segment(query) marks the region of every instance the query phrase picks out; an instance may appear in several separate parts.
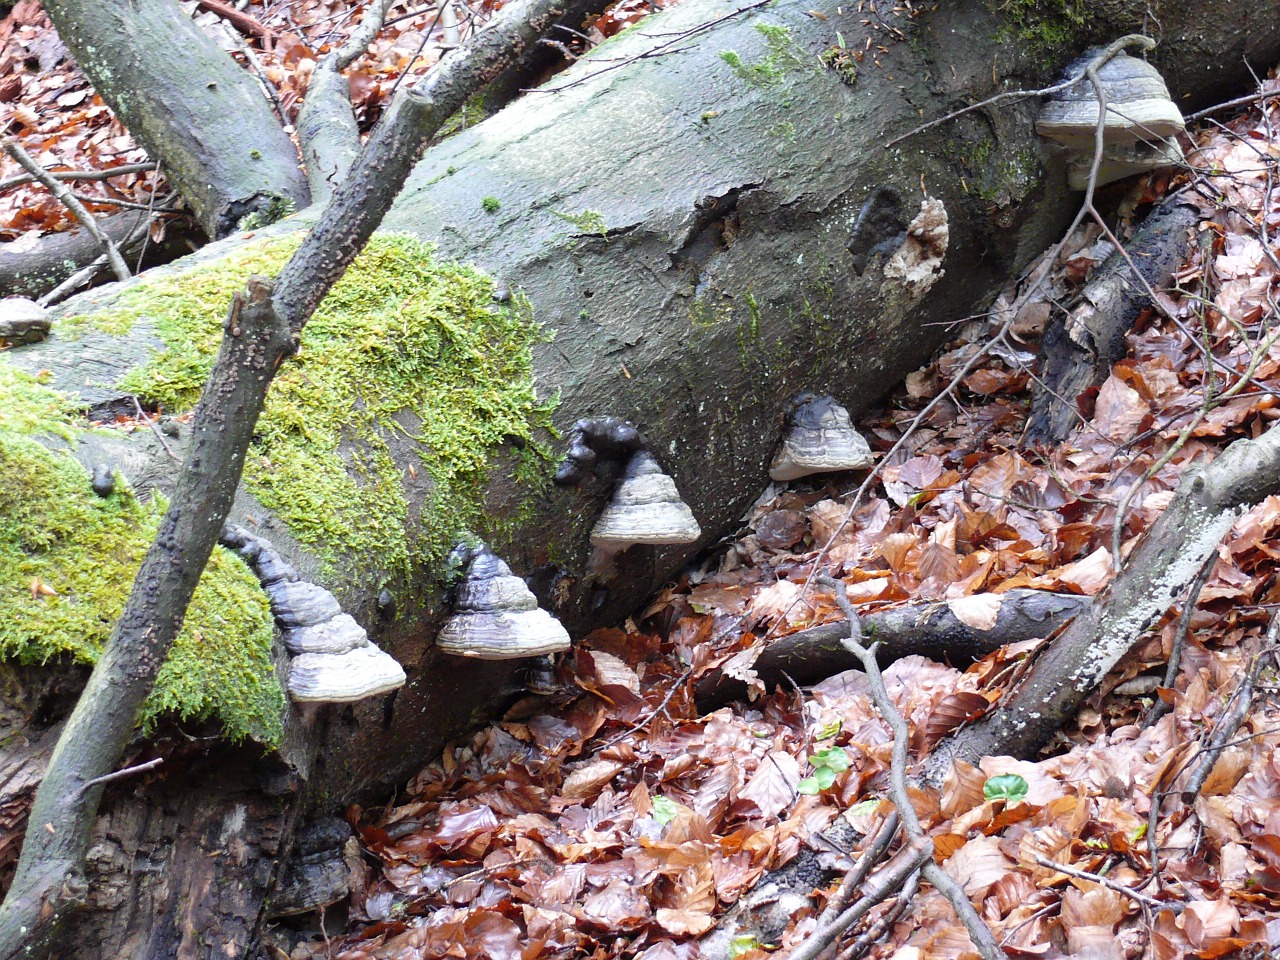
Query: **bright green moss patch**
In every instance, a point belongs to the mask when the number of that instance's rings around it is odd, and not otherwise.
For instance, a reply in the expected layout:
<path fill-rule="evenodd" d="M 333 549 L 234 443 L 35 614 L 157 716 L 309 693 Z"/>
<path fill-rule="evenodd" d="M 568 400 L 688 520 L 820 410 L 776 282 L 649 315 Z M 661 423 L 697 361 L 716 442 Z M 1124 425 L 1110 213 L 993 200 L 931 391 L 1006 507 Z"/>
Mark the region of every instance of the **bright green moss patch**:
<path fill-rule="evenodd" d="M 160 519 L 162 505 L 140 503 L 120 482 L 111 497 L 99 498 L 92 492 L 86 472 L 68 453 L 51 451 L 32 439 L 30 434 L 73 434 L 74 426 L 62 398 L 0 361 L 0 657 L 35 664 L 65 655 L 86 663 L 95 661 L 123 607 L 135 575 Z M 189 718 L 217 718 L 232 739 L 252 738 L 270 746 L 279 740 L 284 697 L 271 663 L 272 622 L 266 598 L 250 571 L 232 554 L 218 547 L 199 584 L 182 630 L 139 719 L 145 729 L 166 712 Z"/>
<path fill-rule="evenodd" d="M 500 307 L 493 302 L 493 279 L 467 266 L 435 262 L 431 245 L 407 236 L 377 236 L 328 296 L 304 330 L 301 353 L 277 374 L 246 465 L 246 482 L 257 497 L 287 523 L 293 535 L 325 561 L 349 560 L 345 575 L 375 579 L 408 572 L 417 563 L 439 563 L 464 529 L 487 533 L 494 524 L 484 517 L 482 494 L 493 458 L 504 448 L 515 458 L 518 475 L 534 489 L 545 476 L 548 451 L 534 439 L 538 429 L 550 426 L 549 407 L 535 398 L 530 349 L 541 335 L 524 302 Z M 149 315 L 167 348 L 121 385 L 173 413 L 192 408 L 216 353 L 227 304 L 250 273 L 275 274 L 297 243 L 296 238 L 265 243 L 214 264 L 132 288 L 102 321 L 95 314 L 86 321 L 114 326 Z M 432 483 L 431 501 L 412 516 L 405 490 L 422 470 Z"/>
<path fill-rule="evenodd" d="M 754 27 L 765 39 L 767 54 L 752 63 L 746 63 L 736 51 L 727 50 L 720 53 L 720 59 L 730 67 L 737 76 L 753 85 L 768 86 L 780 81 L 788 70 L 807 67 L 809 63 L 795 47 L 788 28 L 782 25 L 759 23 Z"/>

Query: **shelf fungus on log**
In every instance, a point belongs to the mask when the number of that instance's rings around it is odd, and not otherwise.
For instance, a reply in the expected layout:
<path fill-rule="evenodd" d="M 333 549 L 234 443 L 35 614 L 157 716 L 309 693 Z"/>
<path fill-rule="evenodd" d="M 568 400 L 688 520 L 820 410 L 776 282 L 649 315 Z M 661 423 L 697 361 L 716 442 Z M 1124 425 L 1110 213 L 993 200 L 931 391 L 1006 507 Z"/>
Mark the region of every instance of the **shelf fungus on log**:
<path fill-rule="evenodd" d="M 674 482 L 660 467 L 648 452 L 641 450 L 633 454 L 620 479 L 612 499 L 603 512 L 591 533 L 591 543 L 598 548 L 616 553 L 636 544 L 663 545 L 693 543 L 701 534 L 701 529 L 691 510 L 681 498 Z"/>
<path fill-rule="evenodd" d="M 782 483 L 813 474 L 866 468 L 872 466 L 874 458 L 867 441 L 853 428 L 848 411 L 831 397 L 801 393 L 788 417 L 788 427 L 781 446 L 770 467 L 769 474 L 772 480 Z"/>
<path fill-rule="evenodd" d="M 1183 152 L 1175 138 L 1185 127 L 1183 118 L 1156 67 L 1121 52 L 1096 71 L 1106 95 L 1107 108 L 1097 182 L 1100 186 L 1139 173 L 1183 162 Z M 1094 156 L 1100 102 L 1091 80 L 1084 75 L 1075 83 L 1046 102 L 1037 121 L 1037 133 L 1066 147 L 1072 156 L 1068 168 L 1068 181 L 1071 189 L 1085 190 Z M 1070 66 L 1069 75 L 1080 74 L 1099 51 L 1093 49 Z"/>
<path fill-rule="evenodd" d="M 554 480 L 557 484 L 567 486 L 576 485 L 592 470 L 600 457 L 616 460 L 625 459 L 644 446 L 643 438 L 637 429 L 627 421 L 614 417 L 599 417 L 577 420 L 567 433 L 569 443 L 565 459 L 556 472 Z"/>
<path fill-rule="evenodd" d="M 262 586 L 291 657 L 286 688 L 292 701 L 305 703 L 348 702 L 395 690 L 406 682 L 405 672 L 395 660 L 370 642 L 366 632 L 350 615 L 344 613 L 333 594 L 318 585 L 303 580 L 268 541 L 234 525 L 226 525 L 220 541 L 248 563 Z"/>
<path fill-rule="evenodd" d="M 567 650 L 570 646 L 570 636 L 556 618 L 538 606 L 537 599 L 522 579 L 514 575 L 508 566 L 487 547 L 481 547 L 475 554 L 464 577 L 454 591 L 454 614 L 446 621 L 437 638 L 437 646 L 442 652 L 481 659 L 500 660 L 540 656 Z"/>

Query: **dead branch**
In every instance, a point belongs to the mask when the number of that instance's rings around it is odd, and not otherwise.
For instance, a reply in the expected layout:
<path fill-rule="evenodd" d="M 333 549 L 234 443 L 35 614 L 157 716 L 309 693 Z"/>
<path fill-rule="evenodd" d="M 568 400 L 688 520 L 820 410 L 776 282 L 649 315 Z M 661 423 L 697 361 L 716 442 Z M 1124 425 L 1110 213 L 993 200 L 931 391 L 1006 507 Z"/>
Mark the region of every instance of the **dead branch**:
<path fill-rule="evenodd" d="M 46 187 L 81 223 L 102 248 L 113 271 L 119 280 L 128 280 L 132 275 L 113 241 L 100 230 L 96 220 L 61 182 L 50 175 L 12 138 L 4 138 L 3 149 L 37 181 Z"/>
<path fill-rule="evenodd" d="M 861 634 L 877 640 L 877 661 L 883 666 L 902 657 L 918 655 L 963 666 L 1011 643 L 1051 636 L 1093 601 L 1090 597 L 1019 588 L 998 596 L 997 621 L 988 629 L 978 629 L 963 622 L 946 602 L 917 603 L 859 614 Z M 784 675 L 801 684 L 811 684 L 849 669 L 861 669 L 861 662 L 840 643 L 850 632 L 847 620 L 837 620 L 773 639 L 763 648 L 752 667 L 767 688 L 784 681 Z M 695 694 L 700 710 L 705 711 L 748 694 L 746 683 L 714 672 L 701 679 Z"/>
<path fill-rule="evenodd" d="M 930 758 L 928 780 L 940 783 L 955 758 L 975 762 L 982 756 L 997 754 L 1029 757 L 1047 741 L 1145 631 L 1184 592 L 1244 507 L 1257 503 L 1280 487 L 1280 431 L 1274 426 L 1258 438 L 1233 442 L 1214 462 L 1185 474 L 1174 498 L 1131 555 L 1128 563 L 1094 604 L 1080 616 L 1044 652 L 1023 681 L 993 713 L 941 744 Z"/>
<path fill-rule="evenodd" d="M 45 171 L 53 180 L 84 181 L 101 181 L 142 172 L 150 172 L 158 169 L 158 165 L 154 162 L 133 163 L 100 170 Z M 0 193 L 21 185 L 36 182 L 36 177 L 30 174 L 24 174 L 0 182 Z"/>

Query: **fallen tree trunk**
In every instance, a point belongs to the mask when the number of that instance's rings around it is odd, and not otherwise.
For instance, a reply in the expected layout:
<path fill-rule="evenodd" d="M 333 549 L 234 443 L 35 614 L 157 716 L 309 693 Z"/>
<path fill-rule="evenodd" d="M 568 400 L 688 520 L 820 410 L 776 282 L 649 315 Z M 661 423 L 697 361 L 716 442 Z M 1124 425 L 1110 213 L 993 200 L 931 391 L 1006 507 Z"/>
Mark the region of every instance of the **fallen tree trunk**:
<path fill-rule="evenodd" d="M 935 749 L 927 763 L 929 779 L 940 784 L 956 759 L 972 763 L 993 754 L 1031 758 L 1080 707 L 1085 699 L 1140 638 L 1144 631 L 1185 592 L 1245 508 L 1280 490 L 1280 429 L 1273 427 L 1254 440 L 1236 440 L 1214 462 L 1184 474 L 1175 497 L 1139 543 L 1102 595 L 1039 656 L 1028 675 L 988 717 L 961 730 Z"/>
<path fill-rule="evenodd" d="M 585 415 L 631 418 L 680 487 L 705 530 L 702 543 L 686 548 L 632 548 L 606 579 L 588 572 L 589 532 L 613 477 L 602 474 L 575 491 L 529 483 L 514 444 L 492 443 L 483 450 L 492 470 L 479 494 L 490 526 L 482 532 L 573 632 L 624 615 L 691 556 L 733 526 L 764 482 L 782 410 L 797 390 L 830 392 L 855 411 L 865 408 L 938 345 L 948 324 L 989 299 L 1025 259 L 1045 246 L 1073 210 L 1053 160 L 1041 157 L 1033 132 L 1034 102 L 992 110 L 891 152 L 879 145 L 920 121 L 990 95 L 1005 81 L 1037 86 L 1068 59 L 1007 42 L 1018 27 L 977 6 L 889 22 L 911 40 L 901 43 L 847 7 L 811 17 L 802 3 L 732 6 L 713 0 L 687 2 L 619 39 L 496 119 L 443 144 L 420 164 L 383 228 L 438 240 L 441 254 L 476 264 L 523 297 L 556 339 L 533 345 L 530 361 L 542 398 L 559 391 L 554 421 L 561 428 Z M 393 787 L 511 696 L 512 666 L 446 657 L 431 646 L 442 612 L 442 571 L 425 560 L 439 554 L 440 480 L 418 469 L 425 410 L 409 409 L 365 437 L 341 435 L 343 454 L 358 475 L 362 445 L 381 433 L 406 509 L 370 519 L 406 530 L 414 561 L 395 567 L 367 542 L 326 543 L 272 514 L 250 488 L 242 491 L 231 518 L 270 538 L 308 578 L 326 580 L 379 645 L 402 661 L 411 680 L 398 694 L 322 713 L 309 723 L 292 713 L 278 753 L 252 770 L 236 764 L 190 822 L 229 824 L 254 836 L 276 835 L 301 808 L 327 811 Z M 134 317 L 127 335 L 82 322 L 71 336 L 15 351 L 13 360 L 100 411 L 133 408 L 125 378 L 149 360 L 171 332 L 155 307 Z M 1260 63 L 1280 57 L 1280 26 L 1267 15 L 1219 17 L 1203 8 L 1167 12 L 1161 56 L 1176 96 L 1203 102 L 1230 75 L 1247 82 L 1247 69 L 1219 51 L 1239 50 Z M 76 452 L 84 462 L 115 464 L 140 490 L 165 489 L 174 470 L 157 437 L 144 430 L 125 436 L 86 435 Z M 144 909 L 79 916 L 68 936 L 81 956 L 108 956 L 150 939 L 159 921 Z M 947 241 L 929 244 L 858 222 L 858 211 L 873 192 L 896 194 L 908 220 L 921 208 L 921 184 L 943 210 Z M 161 841 L 135 833 L 111 842 L 149 851 L 148 868 L 164 871 L 207 850 L 209 839 L 174 824 Z M 129 811 L 163 801 L 148 789 L 112 786 L 103 807 L 116 824 L 143 822 Z M 889 51 L 857 72 L 827 70 L 818 55 L 842 46 L 876 43 Z M 254 931 L 267 880 L 245 878 L 238 929 Z M 1145 7 L 1130 3 L 1092 26 L 1108 38 L 1140 23 Z M 189 917 L 166 917 L 176 941 L 199 953 L 200 935 Z M 212 265 L 245 252 L 239 239 L 205 249 L 191 263 Z M 368 383 L 343 415 L 351 417 L 396 384 Z M 100 292 L 63 311 L 111 310 L 111 293 Z M 262 788 L 276 805 L 245 807 L 242 796 Z M 1217 44 L 1210 71 L 1194 55 L 1206 42 Z M 264 233 L 283 236 L 304 223 L 301 218 Z M 302 501 L 313 495 L 304 483 L 287 494 Z M 241 865 L 226 863 L 226 877 L 240 882 Z M 857 261 L 850 249 L 880 251 Z"/>
<path fill-rule="evenodd" d="M 81 228 L 43 236 L 36 244 L 20 253 L 11 252 L 6 245 L 0 245 L 0 296 L 21 296 L 35 299 L 47 293 L 61 283 L 102 256 L 103 248 L 86 230 Z M 150 215 L 144 212 L 129 211 L 104 218 L 98 224 L 100 230 L 117 245 L 131 268 L 138 265 L 138 257 L 142 257 L 142 268 L 169 262 L 195 249 L 203 238 L 188 217 L 166 224 L 164 238 L 158 243 L 151 240 L 143 226 L 151 220 Z M 85 286 L 93 286 L 111 277 L 110 269 L 105 263 L 96 276 L 85 281 Z"/>

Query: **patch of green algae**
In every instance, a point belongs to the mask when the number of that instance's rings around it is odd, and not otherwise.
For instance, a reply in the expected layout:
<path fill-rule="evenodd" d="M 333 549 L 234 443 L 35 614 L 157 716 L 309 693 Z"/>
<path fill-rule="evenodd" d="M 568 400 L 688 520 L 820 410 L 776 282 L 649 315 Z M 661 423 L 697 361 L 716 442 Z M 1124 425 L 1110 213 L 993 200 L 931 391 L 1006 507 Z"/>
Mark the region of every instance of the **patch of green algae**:
<path fill-rule="evenodd" d="M 543 337 L 525 301 L 496 306 L 493 279 L 471 267 L 435 261 L 431 245 L 407 235 L 375 236 L 305 327 L 300 355 L 286 363 L 275 379 L 246 464 L 245 479 L 251 491 L 287 524 L 293 536 L 331 565 L 343 558 L 344 576 L 375 580 L 409 573 L 417 564 L 438 565 L 464 529 L 489 534 L 497 521 L 484 515 L 483 492 L 493 459 L 506 449 L 513 470 L 531 492 L 547 479 L 550 451 L 534 438 L 539 429 L 549 429 L 551 404 L 539 403 L 534 391 L 530 347 Z M 215 357 L 227 304 L 251 273 L 276 274 L 298 242 L 297 237 L 265 242 L 212 264 L 126 290 L 107 315 L 93 314 L 78 321 L 111 330 L 125 330 L 146 315 L 167 347 L 145 366 L 132 372 L 120 386 L 174 413 L 192 408 Z M 406 490 L 420 469 L 431 481 L 430 500 L 412 517 Z M 408 448 L 417 454 L 418 468 L 404 468 Z"/>
<path fill-rule="evenodd" d="M 32 438 L 39 435 L 73 438 L 76 432 L 73 410 L 61 396 L 0 360 L 0 657 L 38 664 L 63 656 L 92 664 L 108 640 L 163 511 L 163 503 L 141 504 L 118 478 L 113 495 L 101 499 L 92 492 L 86 470 L 66 452 L 50 450 Z M 271 663 L 273 628 L 267 601 L 251 572 L 234 554 L 217 547 L 201 579 L 182 630 L 139 717 L 142 728 L 150 728 L 161 714 L 174 713 L 185 718 L 217 718 L 231 739 L 251 738 L 270 746 L 278 743 L 285 700 Z"/>

